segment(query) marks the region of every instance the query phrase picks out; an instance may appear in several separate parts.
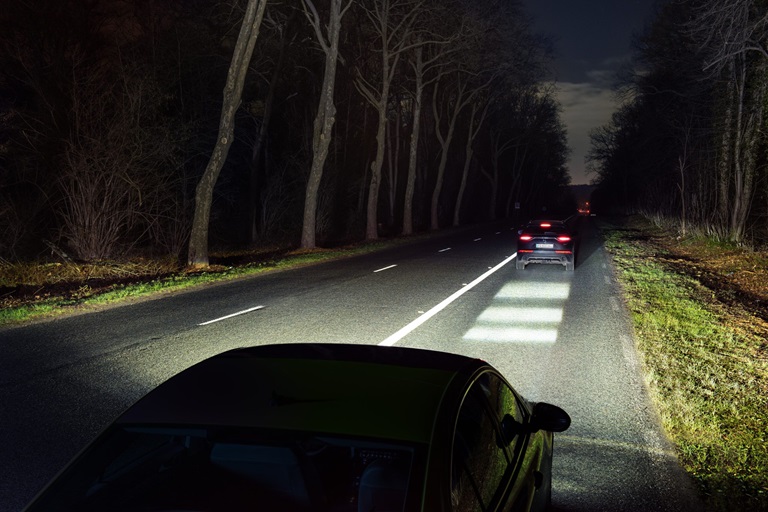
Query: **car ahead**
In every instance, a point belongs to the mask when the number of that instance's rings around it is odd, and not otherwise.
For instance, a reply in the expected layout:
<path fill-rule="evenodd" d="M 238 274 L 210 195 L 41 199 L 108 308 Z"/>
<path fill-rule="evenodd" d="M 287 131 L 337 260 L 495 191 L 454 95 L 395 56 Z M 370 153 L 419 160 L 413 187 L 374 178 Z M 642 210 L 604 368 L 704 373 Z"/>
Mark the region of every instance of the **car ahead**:
<path fill-rule="evenodd" d="M 566 271 L 573 271 L 575 267 L 575 244 L 574 237 L 565 222 L 557 220 L 537 220 L 530 222 L 518 230 L 518 238 L 516 264 L 516 269 L 524 269 L 527 264 L 534 263 L 560 264 L 565 266 Z"/>
<path fill-rule="evenodd" d="M 566 411 L 545 403 L 531 404 L 516 393 L 500 373 L 484 361 L 453 354 L 409 348 L 338 344 L 284 344 L 235 349 L 202 361 L 163 383 L 126 411 L 52 481 L 25 510 L 29 511 L 305 511 L 383 511 L 543 510 L 551 497 L 553 433 L 566 430 L 571 422 Z"/>

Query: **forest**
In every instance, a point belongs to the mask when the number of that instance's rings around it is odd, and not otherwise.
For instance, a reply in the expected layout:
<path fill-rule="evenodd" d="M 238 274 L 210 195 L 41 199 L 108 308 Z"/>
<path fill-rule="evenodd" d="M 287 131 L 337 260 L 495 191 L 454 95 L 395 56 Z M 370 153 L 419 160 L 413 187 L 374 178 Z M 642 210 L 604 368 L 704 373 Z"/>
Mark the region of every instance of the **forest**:
<path fill-rule="evenodd" d="M 610 123 L 592 132 L 588 164 L 598 188 L 593 200 L 595 208 L 604 212 L 643 214 L 660 225 L 675 229 L 683 236 L 704 236 L 718 241 L 758 248 L 768 247 L 768 187 L 766 105 L 768 97 L 768 3 L 763 0 L 668 0 L 657 4 L 656 10 L 644 33 L 637 35 L 633 60 L 618 79 L 617 91 L 624 100 L 623 106 L 614 114 Z"/>
<path fill-rule="evenodd" d="M 210 251 L 282 244 L 308 249 L 501 219 L 565 205 L 569 207 L 566 136 L 551 76 L 552 51 L 546 38 L 536 34 L 520 3 L 506 0 L 45 0 L 23 2 L 5 0 L 0 19 L 0 259 L 23 262 L 61 254 L 78 261 L 102 261 L 139 255 L 172 256 L 191 266 L 207 266 Z"/>

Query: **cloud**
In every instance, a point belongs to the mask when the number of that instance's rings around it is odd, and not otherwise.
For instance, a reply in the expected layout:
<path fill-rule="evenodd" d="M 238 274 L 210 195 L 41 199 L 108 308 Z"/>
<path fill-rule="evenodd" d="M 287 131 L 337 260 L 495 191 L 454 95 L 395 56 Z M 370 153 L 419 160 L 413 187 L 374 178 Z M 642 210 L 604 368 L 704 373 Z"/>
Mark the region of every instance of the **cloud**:
<path fill-rule="evenodd" d="M 570 82 L 560 82 L 556 84 L 558 98 L 563 109 L 561 117 L 567 129 L 569 146 L 572 151 L 568 164 L 573 184 L 579 184 L 588 183 L 591 178 L 586 175 L 584 160 L 590 146 L 589 132 L 594 129 L 609 123 L 612 114 L 617 110 L 619 103 L 606 78 L 609 74 L 615 76 L 614 71 L 602 71 L 596 70 L 588 73 L 589 82 L 576 83 Z"/>

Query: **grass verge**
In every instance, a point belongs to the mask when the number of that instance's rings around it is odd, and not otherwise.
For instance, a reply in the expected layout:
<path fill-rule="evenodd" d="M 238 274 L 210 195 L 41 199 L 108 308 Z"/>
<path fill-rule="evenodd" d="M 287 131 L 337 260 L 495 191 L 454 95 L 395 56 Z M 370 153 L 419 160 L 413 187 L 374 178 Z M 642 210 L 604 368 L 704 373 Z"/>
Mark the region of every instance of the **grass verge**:
<path fill-rule="evenodd" d="M 238 261 L 237 265 L 215 264 L 204 271 L 187 272 L 174 263 L 163 264 L 155 261 L 123 263 L 113 262 L 103 262 L 95 264 L 53 263 L 44 265 L 36 264 L 0 264 L 0 289 L 9 290 L 0 299 L 0 327 L 81 310 L 88 310 L 128 300 L 187 289 L 198 285 L 235 279 L 269 271 L 294 267 L 371 252 L 406 242 L 405 239 L 394 239 L 333 249 L 323 249 L 274 253 L 262 258 L 257 254 L 238 254 L 212 255 L 212 261 Z"/>
<path fill-rule="evenodd" d="M 656 236 L 664 236 L 647 223 L 629 228 L 613 225 L 603 226 L 607 249 L 612 255 L 632 318 L 648 386 L 668 435 L 677 448 L 682 465 L 700 483 L 709 511 L 768 510 L 768 349 L 766 342 L 768 327 L 762 319 L 732 304 L 723 304 L 709 282 L 707 287 L 696 277 L 683 272 L 668 262 L 675 258 L 651 240 Z"/>

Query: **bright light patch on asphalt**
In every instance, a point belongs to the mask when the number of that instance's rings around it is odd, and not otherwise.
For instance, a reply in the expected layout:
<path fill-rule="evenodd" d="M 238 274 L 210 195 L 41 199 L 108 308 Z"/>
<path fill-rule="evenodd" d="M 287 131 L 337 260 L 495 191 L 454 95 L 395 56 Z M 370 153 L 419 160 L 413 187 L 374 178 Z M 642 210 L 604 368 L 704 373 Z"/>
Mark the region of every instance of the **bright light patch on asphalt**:
<path fill-rule="evenodd" d="M 567 299 L 570 293 L 570 283 L 562 282 L 512 282 L 506 283 L 496 296 L 497 299 L 522 299 L 520 298 L 563 300 Z"/>
<path fill-rule="evenodd" d="M 474 324 L 463 336 L 463 340 L 477 342 L 549 344 L 557 342 L 559 327 L 563 320 L 565 303 L 570 294 L 570 282 L 546 282 L 512 281 L 507 283 L 499 290 L 490 306 L 479 315 Z"/>
<path fill-rule="evenodd" d="M 558 324 L 562 321 L 563 313 L 562 308 L 539 308 L 525 307 L 503 306 L 492 306 L 487 309 L 478 317 L 477 321 L 482 323 L 505 324 L 513 321 L 524 324 L 531 323 L 541 323 Z"/>
<path fill-rule="evenodd" d="M 515 327 L 499 326 L 481 326 L 472 327 L 464 336 L 464 340 L 471 341 L 502 342 L 550 343 L 555 343 L 557 339 L 557 328 L 551 328 L 547 329 L 543 328 L 529 329 Z"/>

